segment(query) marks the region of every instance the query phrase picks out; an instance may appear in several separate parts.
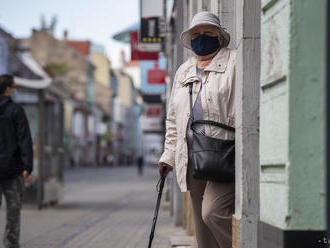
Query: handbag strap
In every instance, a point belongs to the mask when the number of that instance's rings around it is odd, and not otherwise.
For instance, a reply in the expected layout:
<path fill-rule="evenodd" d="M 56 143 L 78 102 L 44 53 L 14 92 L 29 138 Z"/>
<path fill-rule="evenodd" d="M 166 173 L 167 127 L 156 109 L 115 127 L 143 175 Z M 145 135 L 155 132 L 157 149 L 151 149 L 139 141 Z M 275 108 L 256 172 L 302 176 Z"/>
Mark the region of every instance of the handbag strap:
<path fill-rule="evenodd" d="M 190 101 L 189 100 L 190 104 L 190 119 L 191 117 L 193 121 L 193 108 L 192 99 L 192 95 L 193 83 L 192 81 L 189 85 L 189 89 Z"/>
<path fill-rule="evenodd" d="M 235 128 L 232 127 L 228 125 L 222 123 L 209 120 L 198 120 L 194 121 L 193 113 L 192 96 L 193 83 L 191 83 L 189 84 L 190 106 L 190 116 L 192 120 L 191 126 L 191 130 L 195 124 L 205 124 L 219 127 L 225 129 L 229 131 L 235 132 Z"/>

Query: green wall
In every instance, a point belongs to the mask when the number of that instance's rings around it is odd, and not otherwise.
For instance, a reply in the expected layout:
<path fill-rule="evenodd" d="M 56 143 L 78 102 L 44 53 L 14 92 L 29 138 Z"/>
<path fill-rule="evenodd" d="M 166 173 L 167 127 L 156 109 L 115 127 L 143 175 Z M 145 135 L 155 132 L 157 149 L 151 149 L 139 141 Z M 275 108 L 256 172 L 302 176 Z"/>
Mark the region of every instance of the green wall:
<path fill-rule="evenodd" d="M 289 147 L 289 74 L 289 68 L 290 4 L 290 0 L 282 0 L 274 1 L 262 0 L 261 27 L 261 80 L 260 103 L 260 210 L 260 217 L 262 221 L 281 228 L 285 228 L 285 220 L 288 213 L 288 200 L 289 196 L 288 183 Z"/>
<path fill-rule="evenodd" d="M 262 0 L 261 37 L 261 84 L 260 107 L 260 215 L 261 221 L 283 229 L 292 229 L 303 230 L 307 229 L 318 230 L 325 228 L 325 110 L 325 45 L 326 0 Z"/>
<path fill-rule="evenodd" d="M 315 229 L 313 230 L 325 229 L 326 224 L 325 205 L 325 187 L 326 183 L 325 156 L 325 85 L 326 41 L 326 0 L 292 0 L 290 44 L 290 60 L 289 109 L 290 113 L 289 118 L 290 123 L 289 140 L 289 156 L 290 160 L 289 173 L 289 213 L 290 223 L 288 228 L 293 229 Z"/>

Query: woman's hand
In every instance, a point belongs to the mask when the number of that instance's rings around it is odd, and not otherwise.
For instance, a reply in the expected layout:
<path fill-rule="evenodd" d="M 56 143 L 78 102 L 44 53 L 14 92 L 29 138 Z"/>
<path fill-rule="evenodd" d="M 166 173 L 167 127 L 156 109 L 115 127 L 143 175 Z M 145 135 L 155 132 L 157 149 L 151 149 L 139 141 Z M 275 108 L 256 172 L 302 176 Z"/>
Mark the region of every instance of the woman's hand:
<path fill-rule="evenodd" d="M 161 161 L 158 165 L 159 173 L 161 177 L 163 177 L 167 176 L 168 173 L 173 170 L 173 167 L 172 166 L 162 162 Z"/>

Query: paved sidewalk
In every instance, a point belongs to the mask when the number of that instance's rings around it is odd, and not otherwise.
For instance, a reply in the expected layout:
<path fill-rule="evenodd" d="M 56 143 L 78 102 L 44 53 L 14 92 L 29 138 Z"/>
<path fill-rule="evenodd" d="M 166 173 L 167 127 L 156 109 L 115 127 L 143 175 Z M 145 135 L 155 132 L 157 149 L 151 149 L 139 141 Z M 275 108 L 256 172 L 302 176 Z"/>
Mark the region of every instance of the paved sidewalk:
<path fill-rule="evenodd" d="M 157 194 L 155 188 L 158 178 L 156 169 L 146 168 L 144 176 L 139 177 L 135 167 L 117 168 L 78 169 L 66 171 L 65 176 L 65 199 L 59 206 L 47 208 L 40 211 L 30 207 L 25 207 L 22 212 L 22 229 L 21 240 L 22 248 L 123 248 L 147 248 Z M 180 228 L 175 228 L 167 210 L 160 209 L 153 246 L 155 248 L 168 248 L 170 243 L 170 237 L 174 235 L 184 235 L 184 231 Z M 3 208 L 0 213 L 0 234 L 3 235 L 5 214 Z"/>

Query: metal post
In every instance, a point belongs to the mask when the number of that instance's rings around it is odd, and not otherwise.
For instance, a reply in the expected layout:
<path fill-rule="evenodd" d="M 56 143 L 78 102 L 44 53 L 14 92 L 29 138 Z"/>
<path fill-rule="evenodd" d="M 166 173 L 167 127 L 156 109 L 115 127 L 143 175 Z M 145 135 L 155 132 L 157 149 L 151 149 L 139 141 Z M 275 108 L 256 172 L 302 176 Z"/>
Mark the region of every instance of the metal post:
<path fill-rule="evenodd" d="M 39 101 L 38 106 L 38 110 L 39 114 L 38 117 L 39 135 L 39 139 L 38 156 L 39 156 L 38 160 L 38 176 L 37 195 L 37 199 L 38 209 L 42 209 L 43 197 L 43 175 L 44 159 L 44 155 L 45 127 L 45 108 L 44 95 L 44 91 L 39 89 L 38 94 Z"/>

